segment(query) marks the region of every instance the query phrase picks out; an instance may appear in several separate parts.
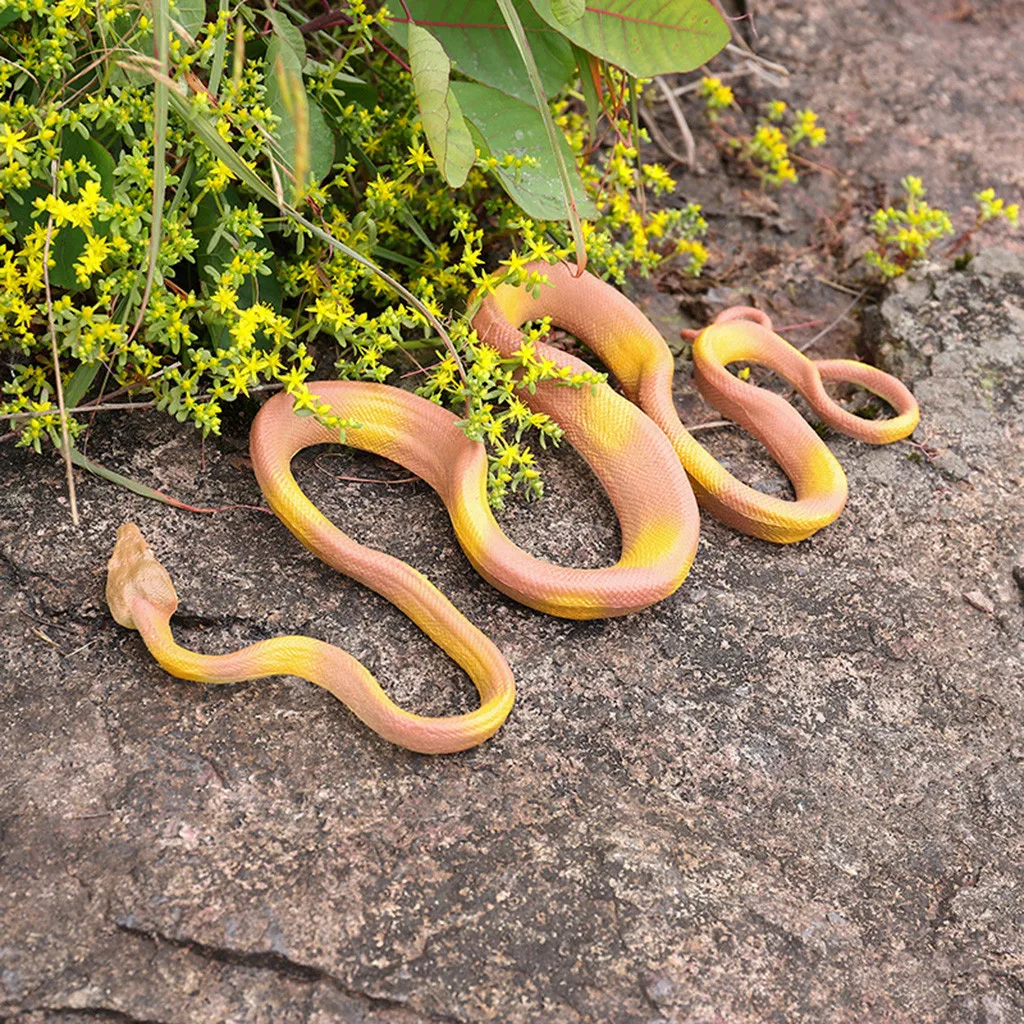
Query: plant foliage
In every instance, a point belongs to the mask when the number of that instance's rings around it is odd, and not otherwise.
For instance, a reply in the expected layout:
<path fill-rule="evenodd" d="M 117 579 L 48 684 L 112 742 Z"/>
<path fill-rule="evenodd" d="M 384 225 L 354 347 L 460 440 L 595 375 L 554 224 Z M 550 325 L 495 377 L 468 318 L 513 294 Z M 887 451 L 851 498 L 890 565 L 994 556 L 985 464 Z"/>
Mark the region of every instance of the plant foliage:
<path fill-rule="evenodd" d="M 491 445 L 493 499 L 518 486 L 539 493 L 526 431 L 556 441 L 558 426 L 533 415 L 520 400 L 520 388 L 560 372 L 536 359 L 529 344 L 517 360 L 501 360 L 477 341 L 462 313 L 469 299 L 508 279 L 522 282 L 528 261 L 568 258 L 574 249 L 568 204 L 590 219 L 577 228 L 595 271 L 619 282 L 631 267 L 645 273 L 679 251 L 695 274 L 707 256 L 698 240 L 705 226 L 695 206 L 644 213 L 641 191 L 670 192 L 674 184 L 661 166 L 639 162 L 637 130 L 621 104 L 604 106 L 606 144 L 592 136 L 598 118 L 567 98 L 581 60 L 624 96 L 641 86 L 606 60 L 642 74 L 697 65 L 725 41 L 724 24 L 708 0 L 659 2 L 665 24 L 646 24 L 638 7 L 608 0 L 605 10 L 519 0 L 514 5 L 537 70 L 532 82 L 496 0 L 406 0 L 400 17 L 357 0 L 330 9 L 279 2 L 274 9 L 190 0 L 56 0 L 0 0 L 0 346 L 8 357 L 0 414 L 15 421 L 20 443 L 36 447 L 59 433 L 54 380 L 61 373 L 69 408 L 126 390 L 207 434 L 219 432 L 225 405 L 260 389 L 284 387 L 299 410 L 343 431 L 346 425 L 308 391 L 311 373 L 396 382 L 409 375 L 421 393 L 465 412 L 466 431 Z M 624 21 L 623 34 L 599 39 L 606 18 Z M 46 328 L 51 313 L 58 341 L 55 366 Z M 560 130 L 553 150 L 544 122 L 553 119 Z M 81 416 L 70 417 L 72 439 L 84 429 Z M 638 63 L 637 46 L 662 63 Z M 583 387 L 590 377 L 562 382 Z"/>

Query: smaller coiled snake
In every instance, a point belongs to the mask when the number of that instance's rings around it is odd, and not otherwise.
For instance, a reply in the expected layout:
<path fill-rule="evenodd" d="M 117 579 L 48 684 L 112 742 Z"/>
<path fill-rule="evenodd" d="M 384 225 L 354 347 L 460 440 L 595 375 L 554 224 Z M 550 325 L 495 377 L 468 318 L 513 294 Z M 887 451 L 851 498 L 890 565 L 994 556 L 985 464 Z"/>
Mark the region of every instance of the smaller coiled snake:
<path fill-rule="evenodd" d="M 447 506 L 459 543 L 476 570 L 494 586 L 521 603 L 550 614 L 581 619 L 621 615 L 649 606 L 673 593 L 686 577 L 696 550 L 699 519 L 694 497 L 714 516 L 748 534 L 778 542 L 798 542 L 837 517 L 847 499 L 846 475 L 819 436 L 783 398 L 732 376 L 726 365 L 739 361 L 762 364 L 784 376 L 828 425 L 864 442 L 887 443 L 910 435 L 919 420 L 917 402 L 901 382 L 875 368 L 849 360 L 810 361 L 775 333 L 766 314 L 743 306 L 727 310 L 692 340 L 695 380 L 710 404 L 758 438 L 792 482 L 797 500 L 784 502 L 736 481 L 687 431 L 676 414 L 672 397 L 673 356 L 655 328 L 623 294 L 588 273 L 576 279 L 565 265 L 531 265 L 551 282 L 536 295 L 506 284 L 485 299 L 473 323 L 481 339 L 507 357 L 519 350 L 523 323 L 544 316 L 588 344 L 615 376 L 627 398 L 606 385 L 576 390 L 547 381 L 523 397 L 533 409 L 554 417 L 605 488 L 621 525 L 621 556 L 614 566 L 598 569 L 569 569 L 539 560 L 513 545 L 495 522 L 487 501 L 487 457 L 483 445 L 464 436 L 453 413 L 406 391 L 369 382 L 323 382 L 310 387 L 339 414 L 363 424 L 347 433 L 347 443 L 397 462 L 429 483 Z M 273 511 L 307 548 L 336 569 L 380 593 L 407 615 L 468 673 L 480 694 L 480 708 L 466 714 L 436 718 L 416 715 L 397 706 L 358 660 L 330 644 L 304 636 L 280 636 L 229 654 L 210 656 L 184 649 L 174 641 L 169 623 L 178 603 L 172 582 L 133 523 L 122 525 L 108 569 L 107 600 L 119 624 L 139 630 L 152 655 L 172 676 L 223 684 L 285 673 L 300 676 L 328 689 L 372 729 L 391 742 L 428 754 L 469 749 L 493 735 L 510 712 L 516 694 L 511 670 L 499 650 L 418 571 L 389 555 L 356 543 L 330 522 L 299 489 L 289 466 L 295 453 L 337 439 L 314 419 L 294 416 L 290 397 L 279 393 L 262 407 L 253 424 L 249 445 L 256 477 Z M 885 399 L 897 413 L 892 419 L 870 421 L 847 413 L 826 394 L 823 380 L 853 382 Z M 567 353 L 539 343 L 537 355 L 581 372 L 590 368 Z"/>

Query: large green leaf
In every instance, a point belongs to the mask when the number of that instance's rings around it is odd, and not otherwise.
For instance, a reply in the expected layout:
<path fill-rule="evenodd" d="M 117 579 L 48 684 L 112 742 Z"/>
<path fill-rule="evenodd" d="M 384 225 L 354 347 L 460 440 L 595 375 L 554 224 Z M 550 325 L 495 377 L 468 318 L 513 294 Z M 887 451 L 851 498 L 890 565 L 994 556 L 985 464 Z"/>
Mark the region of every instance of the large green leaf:
<path fill-rule="evenodd" d="M 592 0 L 579 20 L 562 25 L 553 9 L 560 0 L 529 0 L 534 9 L 547 24 L 558 29 L 573 42 L 587 51 L 640 77 L 649 77 L 666 73 L 690 71 L 708 61 L 730 41 L 728 25 L 709 0 Z"/>
<path fill-rule="evenodd" d="M 406 4 L 415 23 L 427 28 L 440 41 L 458 72 L 533 105 L 535 99 L 519 53 L 504 21 L 496 0 L 406 0 Z M 574 73 L 575 65 L 568 41 L 544 22 L 525 0 L 518 0 L 516 5 L 531 45 L 546 95 L 554 96 Z M 386 22 L 385 26 L 401 45 L 407 46 L 407 23 L 404 18 Z M 392 10 L 401 11 L 401 6 L 392 5 Z"/>
<path fill-rule="evenodd" d="M 66 225 L 54 234 L 50 252 L 54 265 L 48 269 L 51 286 L 71 292 L 80 292 L 85 288 L 78 281 L 74 265 L 83 252 L 88 238 L 80 228 Z M 85 138 L 69 131 L 62 139 L 62 159 L 77 162 L 84 155 L 99 174 L 102 194 L 108 198 L 112 197 L 114 162 L 109 152 L 93 137 Z M 34 205 L 36 200 L 45 198 L 51 193 L 36 182 L 17 193 L 10 191 L 6 196 L 6 206 L 17 227 L 18 235 L 23 237 L 38 223 L 47 224 L 47 216 L 38 214 Z M 108 235 L 110 229 L 106 223 L 97 219 L 93 225 L 97 234 Z"/>
<path fill-rule="evenodd" d="M 169 13 L 171 18 L 187 32 L 194 42 L 206 22 L 206 5 L 205 0 L 171 0 Z"/>
<path fill-rule="evenodd" d="M 272 133 L 278 147 L 275 155 L 295 173 L 306 166 L 314 181 L 319 182 L 329 173 L 334 160 L 335 140 L 320 107 L 306 95 L 302 77 L 302 69 L 306 59 L 304 44 L 300 33 L 279 12 L 266 12 L 273 17 L 275 32 L 267 47 L 266 62 L 268 70 L 266 95 L 268 104 L 279 120 Z M 299 120 L 289 108 L 289 98 L 292 104 L 301 103 L 305 109 L 308 133 L 301 132 Z M 301 191 L 306 183 L 302 182 L 298 185 Z"/>
<path fill-rule="evenodd" d="M 551 0 L 551 7 L 552 13 L 559 25 L 566 26 L 578 21 L 583 15 L 585 11 L 585 0 Z"/>
<path fill-rule="evenodd" d="M 274 34 L 277 37 L 291 49 L 299 60 L 300 68 L 304 68 L 307 58 L 304 38 L 300 30 L 287 15 L 279 11 L 269 9 L 261 13 L 272 23 Z"/>
<path fill-rule="evenodd" d="M 550 148 L 543 120 L 537 108 L 514 99 L 494 89 L 475 83 L 453 83 L 452 88 L 458 97 L 466 118 L 476 129 L 492 155 L 500 159 L 506 154 L 535 157 L 538 166 L 497 171 L 499 178 L 511 197 L 528 215 L 541 220 L 567 220 L 566 204 L 555 157 Z M 574 170 L 570 170 L 570 180 L 579 215 L 586 217 L 596 216 L 597 210 L 586 196 L 582 182 Z M 563 137 L 558 140 L 567 166 L 574 169 L 574 155 Z"/>
<path fill-rule="evenodd" d="M 450 88 L 451 63 L 440 43 L 426 29 L 411 23 L 407 28 L 408 52 L 413 81 L 424 131 L 430 148 L 438 167 L 448 184 L 455 188 L 463 186 L 476 157 L 476 150 L 461 111 L 459 101 Z"/>
<path fill-rule="evenodd" d="M 515 43 L 528 75 L 547 138 L 549 151 L 553 157 L 574 242 L 578 277 L 585 271 L 587 258 L 585 242 L 579 210 L 573 190 L 572 161 L 565 158 L 564 135 L 556 126 L 545 95 L 534 55 L 517 9 L 513 0 L 497 0 L 501 12 Z"/>

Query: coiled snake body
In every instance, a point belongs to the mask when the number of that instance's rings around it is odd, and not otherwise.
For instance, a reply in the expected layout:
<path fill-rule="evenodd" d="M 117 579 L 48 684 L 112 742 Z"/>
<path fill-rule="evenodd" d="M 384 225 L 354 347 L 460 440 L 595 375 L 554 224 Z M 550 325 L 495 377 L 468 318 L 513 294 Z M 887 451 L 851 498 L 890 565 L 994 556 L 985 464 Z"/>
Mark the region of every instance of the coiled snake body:
<path fill-rule="evenodd" d="M 735 479 L 684 429 L 672 402 L 673 359 L 662 337 L 637 308 L 614 288 L 587 274 L 575 279 L 565 265 L 535 265 L 551 282 L 536 295 L 504 285 L 485 300 L 473 323 L 481 339 L 508 357 L 520 348 L 522 323 L 544 316 L 586 342 L 616 376 L 627 399 L 606 385 L 576 390 L 547 381 L 525 398 L 533 410 L 550 414 L 594 471 L 611 500 L 622 530 L 621 557 L 613 567 L 576 570 L 541 561 L 518 548 L 502 533 L 487 504 L 485 447 L 462 434 L 455 415 L 406 391 L 373 383 L 323 382 L 310 387 L 338 413 L 364 425 L 347 433 L 347 443 L 392 459 L 427 481 L 445 502 L 460 544 L 474 567 L 491 584 L 523 604 L 554 615 L 582 619 L 626 614 L 658 602 L 678 589 L 693 562 L 699 532 L 696 499 L 716 517 L 746 533 L 777 542 L 799 541 L 836 518 L 847 499 L 845 473 L 816 433 L 784 399 L 730 375 L 725 366 L 737 360 L 765 364 L 786 377 L 827 424 L 857 439 L 883 444 L 910 435 L 918 421 L 917 403 L 901 382 L 872 367 L 846 360 L 812 362 L 775 334 L 765 314 L 741 306 L 727 311 L 694 339 L 693 354 L 696 382 L 709 402 L 760 440 L 794 485 L 796 501 L 785 501 L 757 492 Z M 250 441 L 253 467 L 271 508 L 305 546 L 336 569 L 375 590 L 398 607 L 467 672 L 479 691 L 481 707 L 467 714 L 433 719 L 398 708 L 359 661 L 332 645 L 303 636 L 277 637 L 227 655 L 205 656 L 178 646 L 169 624 L 178 603 L 172 583 L 133 523 L 122 525 L 108 571 L 107 598 L 116 621 L 139 631 L 153 656 L 170 674 L 188 679 L 223 684 L 278 674 L 298 675 L 325 687 L 382 737 L 419 752 L 438 753 L 468 749 L 493 735 L 511 711 L 515 692 L 511 671 L 499 650 L 418 571 L 386 554 L 358 544 L 333 525 L 300 490 L 290 470 L 291 457 L 304 448 L 337 439 L 313 419 L 294 416 L 290 397 L 280 393 L 265 404 L 254 421 Z M 892 419 L 871 422 L 846 412 L 827 396 L 822 380 L 852 381 L 885 399 L 897 412 Z M 539 344 L 538 356 L 581 372 L 590 368 L 567 353 Z"/>

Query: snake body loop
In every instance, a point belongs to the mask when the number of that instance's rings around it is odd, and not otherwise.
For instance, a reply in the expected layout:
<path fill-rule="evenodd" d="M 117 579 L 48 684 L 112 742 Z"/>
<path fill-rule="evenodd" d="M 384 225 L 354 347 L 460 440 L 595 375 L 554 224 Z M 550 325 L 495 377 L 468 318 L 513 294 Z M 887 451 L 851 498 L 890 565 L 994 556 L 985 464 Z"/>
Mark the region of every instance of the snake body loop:
<path fill-rule="evenodd" d="M 877 369 L 850 360 L 812 361 L 772 331 L 770 319 L 760 310 L 736 306 L 720 314 L 715 323 L 695 335 L 693 347 L 695 382 L 711 406 L 759 439 L 794 486 L 796 502 L 771 497 L 742 484 L 702 447 L 680 422 L 672 396 L 674 360 L 661 335 L 637 307 L 618 291 L 588 273 L 574 280 L 567 265 L 531 264 L 526 270 L 543 270 L 553 285 L 535 297 L 521 288 L 500 287 L 484 304 L 473 323 L 482 338 L 508 356 L 518 347 L 519 327 L 530 320 L 551 315 L 553 323 L 585 341 L 616 377 L 624 393 L 655 421 L 670 440 L 688 474 L 699 502 L 715 517 L 741 531 L 774 542 L 798 542 L 837 518 L 848 496 L 845 473 L 820 437 L 789 403 L 776 394 L 743 381 L 729 373 L 725 366 L 736 361 L 759 363 L 773 369 L 797 388 L 823 422 L 850 437 L 872 443 L 888 443 L 912 434 L 920 416 L 915 398 L 901 382 Z M 827 396 L 822 380 L 855 382 L 889 402 L 898 414 L 892 419 L 871 422 L 848 413 Z"/>
<path fill-rule="evenodd" d="M 541 612 L 581 619 L 628 614 L 665 598 L 683 582 L 693 560 L 698 536 L 696 498 L 723 521 L 758 537 L 787 543 L 807 536 L 839 515 L 846 498 L 845 474 L 819 437 L 783 399 L 732 376 L 725 366 L 734 361 L 761 362 L 785 376 L 829 425 L 861 439 L 881 444 L 910 434 L 917 422 L 917 404 L 902 384 L 878 370 L 850 361 L 811 362 L 773 333 L 765 314 L 744 308 L 728 311 L 693 341 L 697 384 L 713 405 L 759 438 L 793 483 L 798 500 L 788 503 L 753 490 L 736 480 L 695 441 L 679 420 L 672 401 L 673 359 L 657 331 L 624 295 L 587 274 L 574 279 L 565 266 L 537 265 L 553 284 L 536 295 L 504 285 L 485 299 L 473 323 L 483 341 L 509 356 L 519 349 L 523 322 L 546 315 L 588 344 L 615 374 L 628 400 L 606 385 L 576 390 L 547 381 L 525 398 L 533 410 L 550 414 L 594 471 L 611 500 L 622 530 L 621 556 L 615 565 L 600 569 L 574 569 L 540 561 L 512 544 L 495 521 L 487 502 L 487 458 L 483 446 L 466 438 L 453 414 L 406 391 L 371 383 L 323 382 L 310 387 L 339 414 L 363 425 L 348 432 L 346 442 L 397 462 L 428 482 L 447 506 L 460 545 L 478 572 L 499 590 Z M 285 673 L 303 677 L 329 690 L 383 738 L 413 750 L 435 754 L 469 748 L 492 736 L 511 711 L 515 691 L 511 671 L 498 649 L 414 568 L 382 552 L 358 544 L 327 519 L 302 492 L 291 473 L 290 461 L 301 449 L 337 439 L 314 419 L 294 416 L 290 397 L 279 393 L 262 408 L 253 425 L 250 447 L 254 471 L 272 509 L 307 548 L 336 569 L 375 590 L 399 608 L 467 672 L 480 694 L 480 708 L 461 716 L 419 717 L 395 705 L 361 663 L 334 646 L 305 636 L 278 637 L 226 655 L 200 655 L 176 644 L 169 623 L 178 602 L 173 585 L 134 524 L 122 525 L 108 571 L 107 600 L 118 623 L 139 630 L 154 657 L 171 675 L 220 684 Z M 822 380 L 850 380 L 885 398 L 898 412 L 894 419 L 869 423 L 842 410 L 826 394 Z M 563 352 L 538 343 L 537 355 L 582 373 L 587 365 Z"/>

